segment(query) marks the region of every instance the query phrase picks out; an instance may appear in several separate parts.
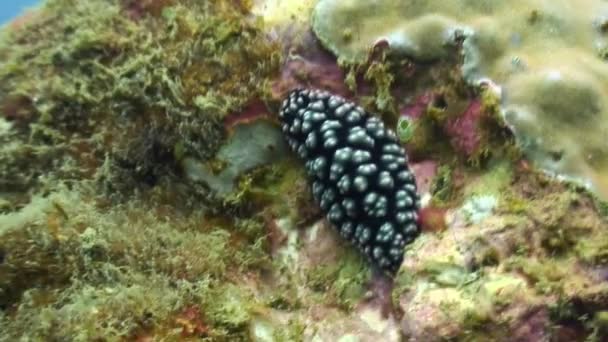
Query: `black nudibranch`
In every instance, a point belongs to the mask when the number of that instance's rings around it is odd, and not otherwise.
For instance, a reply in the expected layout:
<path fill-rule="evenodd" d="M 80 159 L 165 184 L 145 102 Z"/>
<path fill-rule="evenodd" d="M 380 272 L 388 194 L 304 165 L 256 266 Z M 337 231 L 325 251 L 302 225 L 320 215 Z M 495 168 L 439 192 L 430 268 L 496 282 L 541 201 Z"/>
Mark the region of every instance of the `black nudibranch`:
<path fill-rule="evenodd" d="M 404 246 L 414 240 L 420 233 L 418 221 L 419 198 L 413 173 L 409 170 L 407 157 L 393 132 L 385 127 L 383 122 L 360 107 L 338 96 L 319 90 L 296 89 L 291 91 L 283 103 L 279 115 L 282 122 L 282 129 L 289 145 L 305 162 L 306 171 L 312 183 L 313 195 L 328 219 L 344 238 L 348 240 L 370 259 L 373 264 L 390 275 L 395 275 L 403 260 Z"/>

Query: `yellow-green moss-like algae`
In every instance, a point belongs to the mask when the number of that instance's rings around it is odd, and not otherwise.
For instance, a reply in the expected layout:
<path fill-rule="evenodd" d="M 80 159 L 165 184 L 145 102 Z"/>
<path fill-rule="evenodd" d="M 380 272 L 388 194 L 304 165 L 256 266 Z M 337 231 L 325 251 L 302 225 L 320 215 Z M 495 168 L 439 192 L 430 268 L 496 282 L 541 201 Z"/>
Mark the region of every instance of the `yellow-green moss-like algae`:
<path fill-rule="evenodd" d="M 175 174 L 179 167 L 176 159 L 187 156 L 205 159 L 213 155 L 221 143 L 223 135 L 222 118 L 227 114 L 238 109 L 263 92 L 262 85 L 277 68 L 276 47 L 265 37 L 259 22 L 247 16 L 248 5 L 221 1 L 206 3 L 183 1 L 150 1 L 140 4 L 124 1 L 90 1 L 52 0 L 30 15 L 24 24 L 16 28 L 9 26 L 4 30 L 0 47 L 0 84 L 0 103 L 5 118 L 14 123 L 21 139 L 28 139 L 24 146 L 2 153 L 8 180 L 19 176 L 11 171 L 10 154 L 32 152 L 30 159 L 35 162 L 43 156 L 55 155 L 55 164 L 66 165 L 56 159 L 69 158 L 75 162 L 76 177 L 96 174 L 105 179 L 111 189 L 131 189 L 139 184 L 153 185 L 168 174 Z M 31 186 L 35 168 L 29 180 L 15 179 L 16 185 Z"/>
<path fill-rule="evenodd" d="M 1 225 L 0 237 L 0 325 L 4 338 L 74 339 L 79 340 L 158 337 L 179 338 L 183 327 L 175 318 L 187 307 L 197 307 L 207 328 L 206 338 L 233 340 L 248 336 L 246 323 L 256 299 L 242 286 L 231 285 L 230 273 L 262 268 L 269 262 L 261 220 L 250 216 L 227 220 L 206 216 L 197 186 L 185 186 L 180 177 L 179 160 L 185 156 L 203 159 L 213 156 L 224 137 L 221 119 L 263 93 L 261 85 L 275 72 L 277 47 L 263 35 L 261 23 L 249 15 L 250 4 L 230 1 L 91 1 L 51 0 L 2 31 L 0 46 L 0 140 Z M 114 201 L 119 191 L 124 194 L 121 204 Z"/>

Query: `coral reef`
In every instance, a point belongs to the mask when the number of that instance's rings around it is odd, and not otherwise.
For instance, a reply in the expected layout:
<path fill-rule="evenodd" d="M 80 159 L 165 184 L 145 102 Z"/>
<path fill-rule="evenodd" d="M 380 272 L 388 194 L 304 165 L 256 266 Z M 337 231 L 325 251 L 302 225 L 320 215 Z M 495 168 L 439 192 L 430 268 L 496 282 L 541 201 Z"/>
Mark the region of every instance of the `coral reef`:
<path fill-rule="evenodd" d="M 0 44 L 0 341 L 36 340 L 65 341 L 406 341 L 603 341 L 608 339 L 608 205 L 605 201 L 606 150 L 606 4 L 598 0 L 568 1 L 341 1 L 50 0 L 1 29 Z M 359 104 L 358 112 L 375 113 L 373 121 L 396 133 L 396 146 L 405 150 L 420 200 L 416 239 L 402 249 L 403 262 L 392 267 L 393 278 L 380 274 L 333 227 L 306 171 L 306 161 L 289 152 L 281 128 L 281 101 L 295 88 L 317 88 L 339 96 L 341 102 Z"/>
<path fill-rule="evenodd" d="M 457 52 L 462 55 L 461 74 L 470 85 L 486 83 L 488 78 L 500 84 L 504 91 L 504 119 L 511 126 L 524 153 L 540 168 L 558 176 L 578 182 L 588 187 L 604 198 L 608 198 L 607 175 L 608 156 L 601 142 L 605 141 L 608 106 L 602 95 L 608 91 L 608 68 L 601 54 L 608 43 L 608 37 L 602 25 L 608 13 L 608 6 L 602 1 L 586 1 L 582 6 L 573 6 L 568 2 L 520 1 L 502 1 L 486 2 L 454 1 L 447 4 L 443 1 L 428 1 L 424 2 L 387 0 L 373 1 L 350 0 L 344 1 L 320 0 L 315 8 L 312 25 L 321 42 L 341 59 L 354 63 L 364 63 L 378 44 L 384 41 L 390 54 L 423 62 L 445 60 Z M 458 142 L 467 150 L 474 142 Z"/>

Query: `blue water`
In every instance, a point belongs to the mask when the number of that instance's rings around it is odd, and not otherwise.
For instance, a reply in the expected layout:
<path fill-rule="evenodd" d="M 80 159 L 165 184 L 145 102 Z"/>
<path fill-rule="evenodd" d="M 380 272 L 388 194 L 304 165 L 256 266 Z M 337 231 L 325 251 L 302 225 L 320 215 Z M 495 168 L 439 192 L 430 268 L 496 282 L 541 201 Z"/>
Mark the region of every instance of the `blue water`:
<path fill-rule="evenodd" d="M 22 13 L 24 10 L 37 4 L 41 1 L 38 0 L 0 0 L 0 25 L 5 24 L 6 22 Z"/>

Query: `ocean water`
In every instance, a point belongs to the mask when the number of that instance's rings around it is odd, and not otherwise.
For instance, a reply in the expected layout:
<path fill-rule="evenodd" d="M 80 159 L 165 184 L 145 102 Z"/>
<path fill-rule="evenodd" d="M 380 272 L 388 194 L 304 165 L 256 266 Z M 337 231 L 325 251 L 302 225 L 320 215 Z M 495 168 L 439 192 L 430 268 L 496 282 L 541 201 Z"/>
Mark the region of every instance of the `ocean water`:
<path fill-rule="evenodd" d="M 40 2 L 39 0 L 2 0 L 0 3 L 0 24 L 4 24 L 20 14 L 29 7 L 34 6 Z"/>

